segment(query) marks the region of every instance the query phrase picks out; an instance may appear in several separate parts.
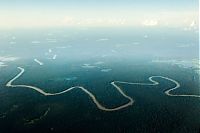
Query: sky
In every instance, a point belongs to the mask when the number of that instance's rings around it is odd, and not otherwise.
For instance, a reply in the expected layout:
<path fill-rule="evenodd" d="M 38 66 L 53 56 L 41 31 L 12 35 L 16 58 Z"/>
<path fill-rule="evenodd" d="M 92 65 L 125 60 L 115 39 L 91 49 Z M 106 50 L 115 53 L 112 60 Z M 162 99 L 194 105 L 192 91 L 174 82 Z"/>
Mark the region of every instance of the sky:
<path fill-rule="evenodd" d="M 183 27 L 198 26 L 198 0 L 145 0 L 80 0 L 0 0 L 0 28 L 14 28 L 33 27 L 31 28 L 40 27 L 46 27 L 79 26 L 119 26 L 129 26 L 133 27 L 144 26 L 154 26 Z"/>

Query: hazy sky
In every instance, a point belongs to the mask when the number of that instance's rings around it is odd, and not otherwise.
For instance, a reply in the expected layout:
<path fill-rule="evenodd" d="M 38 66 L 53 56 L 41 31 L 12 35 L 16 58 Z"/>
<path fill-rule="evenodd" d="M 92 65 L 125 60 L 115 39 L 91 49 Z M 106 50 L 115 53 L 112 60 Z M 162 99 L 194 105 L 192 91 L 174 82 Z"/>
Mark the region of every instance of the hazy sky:
<path fill-rule="evenodd" d="M 30 27 L 45 27 L 68 26 L 159 26 L 184 27 L 198 25 L 198 0 L 97 0 L 34 0 L 0 0 L 0 28 Z"/>

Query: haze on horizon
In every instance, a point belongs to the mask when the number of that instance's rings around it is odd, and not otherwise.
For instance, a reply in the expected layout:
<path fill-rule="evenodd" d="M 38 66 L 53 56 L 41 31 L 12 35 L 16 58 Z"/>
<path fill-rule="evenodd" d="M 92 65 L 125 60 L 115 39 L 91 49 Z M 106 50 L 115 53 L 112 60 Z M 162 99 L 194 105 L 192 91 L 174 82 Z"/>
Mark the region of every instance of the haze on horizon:
<path fill-rule="evenodd" d="M 159 0 L 150 1 L 146 0 L 105 0 L 98 1 L 88 0 L 83 1 L 81 0 L 58 0 L 54 1 L 44 0 L 43 1 L 37 0 L 32 1 L 30 0 L 5 0 L 7 1 L 0 0 L 0 29 L 26 28 L 57 27 L 98 27 L 105 26 L 136 27 L 141 26 L 156 27 L 154 26 L 163 27 L 179 27 L 183 28 L 192 27 L 198 28 L 199 23 L 198 17 L 199 13 L 198 8 L 198 0 L 177 0 L 173 1 Z"/>

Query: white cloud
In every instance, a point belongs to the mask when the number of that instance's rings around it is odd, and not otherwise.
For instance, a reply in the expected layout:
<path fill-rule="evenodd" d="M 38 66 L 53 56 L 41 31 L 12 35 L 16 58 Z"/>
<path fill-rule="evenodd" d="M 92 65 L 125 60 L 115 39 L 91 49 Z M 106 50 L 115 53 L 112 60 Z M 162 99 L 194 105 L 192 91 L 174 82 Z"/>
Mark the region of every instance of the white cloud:
<path fill-rule="evenodd" d="M 142 24 L 145 26 L 157 26 L 158 25 L 158 21 L 156 20 L 145 20 Z"/>
<path fill-rule="evenodd" d="M 102 38 L 97 40 L 95 41 L 108 41 L 110 39 L 106 38 Z"/>
<path fill-rule="evenodd" d="M 117 11 L 119 10 L 104 10 L 100 11 L 88 10 L 80 10 L 80 12 L 76 10 L 68 10 L 63 10 L 65 11 L 57 10 L 58 11 L 50 10 L 42 11 L 36 10 L 38 11 L 32 10 L 18 10 L 17 12 L 14 10 L 2 10 L 0 13 L 0 28 L 19 28 L 17 27 L 24 28 L 46 27 L 65 26 L 103 26 L 142 26 L 140 25 L 147 26 L 155 26 L 159 25 L 160 26 L 181 27 L 183 28 L 191 24 L 192 26 L 191 20 L 195 20 L 197 27 L 198 25 L 198 11 L 193 10 L 179 11 L 168 11 L 170 10 L 164 11 L 157 10 L 155 11 L 149 11 L 149 12 L 141 10 L 136 9 Z M 185 22 L 186 18 L 188 22 Z"/>
<path fill-rule="evenodd" d="M 194 20 L 193 22 L 192 20 L 192 24 L 191 22 L 190 27 L 194 27 L 196 25 Z"/>
<path fill-rule="evenodd" d="M 195 69 L 197 69 L 197 71 L 195 71 L 199 73 L 200 68 L 199 65 L 199 59 L 186 60 L 182 60 L 170 59 L 155 59 L 157 60 L 152 60 L 153 63 L 164 63 L 174 65 L 178 65 L 180 67 L 187 68 L 191 68 L 191 67 Z"/>
<path fill-rule="evenodd" d="M 72 17 L 66 16 L 63 21 L 63 24 L 66 25 L 70 25 L 76 23 L 73 21 L 75 21 Z"/>
<path fill-rule="evenodd" d="M 186 31 L 197 30 L 198 32 L 198 25 L 196 21 L 194 20 L 192 21 L 188 21 L 190 22 L 186 21 L 184 22 L 187 23 L 187 27 L 183 27 L 185 28 L 182 30 Z"/>
<path fill-rule="evenodd" d="M 57 41 L 57 39 L 49 38 L 48 38 L 45 40 L 49 43 L 56 43 Z"/>
<path fill-rule="evenodd" d="M 113 69 L 102 69 L 101 72 L 108 72 L 112 70 Z"/>
<path fill-rule="evenodd" d="M 144 35 L 144 38 L 148 38 L 148 35 Z"/>
<path fill-rule="evenodd" d="M 83 63 L 82 68 L 90 68 L 88 69 L 92 68 L 96 68 L 97 67 L 89 64 L 84 64 Z"/>
<path fill-rule="evenodd" d="M 4 67 L 8 65 L 4 62 L 9 62 L 14 61 L 18 59 L 17 57 L 12 57 L 0 56 L 0 67 Z"/>
<path fill-rule="evenodd" d="M 34 44 L 38 44 L 42 42 L 38 41 L 33 41 L 30 43 Z"/>
<path fill-rule="evenodd" d="M 0 61 L 3 62 L 7 62 L 14 61 L 20 58 L 16 57 L 12 57 L 0 56 Z"/>
<path fill-rule="evenodd" d="M 14 41 L 12 41 L 8 43 L 12 44 L 16 44 L 16 42 Z"/>
<path fill-rule="evenodd" d="M 180 48 L 187 48 L 193 46 L 192 44 L 181 44 L 176 47 Z"/>
<path fill-rule="evenodd" d="M 7 64 L 6 66 L 4 62 L 0 62 L 0 67 L 4 67 L 7 66 Z"/>

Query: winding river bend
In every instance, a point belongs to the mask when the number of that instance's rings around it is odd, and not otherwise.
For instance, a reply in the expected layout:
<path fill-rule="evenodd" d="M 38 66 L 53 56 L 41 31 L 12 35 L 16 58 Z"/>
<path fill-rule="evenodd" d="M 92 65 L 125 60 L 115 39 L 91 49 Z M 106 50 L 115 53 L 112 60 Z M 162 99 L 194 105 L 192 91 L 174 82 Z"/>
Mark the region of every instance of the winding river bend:
<path fill-rule="evenodd" d="M 150 86 L 154 86 L 159 85 L 159 82 L 154 79 L 159 78 L 161 78 L 169 81 L 174 83 L 175 85 L 175 87 L 167 89 L 164 93 L 168 96 L 179 97 L 191 97 L 200 98 L 200 95 L 194 95 L 176 94 L 172 94 L 172 92 L 180 87 L 180 85 L 177 81 L 167 77 L 159 76 L 153 76 L 149 77 L 149 81 L 152 83 L 136 83 L 120 81 L 114 81 L 110 83 L 111 85 L 115 87 L 120 94 L 124 97 L 129 100 L 128 102 L 122 105 L 112 108 L 108 108 L 103 105 L 96 99 L 95 95 L 85 88 L 81 86 L 77 86 L 71 87 L 60 92 L 52 93 L 46 92 L 44 91 L 40 88 L 33 86 L 20 84 L 16 85 L 12 83 L 19 78 L 24 74 L 25 70 L 24 68 L 20 67 L 17 68 L 21 71 L 5 85 L 8 87 L 19 88 L 26 88 L 34 90 L 41 94 L 45 96 L 51 96 L 60 95 L 66 93 L 75 89 L 80 89 L 89 96 L 94 103 L 97 107 L 99 109 L 105 111 L 115 111 L 123 109 L 133 105 L 134 101 L 133 98 L 132 98 L 125 93 L 117 84 L 124 84 L 137 85 Z"/>

